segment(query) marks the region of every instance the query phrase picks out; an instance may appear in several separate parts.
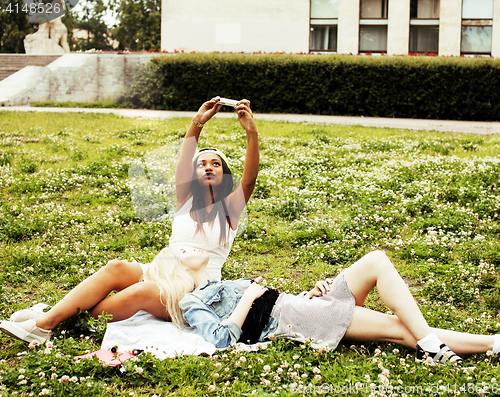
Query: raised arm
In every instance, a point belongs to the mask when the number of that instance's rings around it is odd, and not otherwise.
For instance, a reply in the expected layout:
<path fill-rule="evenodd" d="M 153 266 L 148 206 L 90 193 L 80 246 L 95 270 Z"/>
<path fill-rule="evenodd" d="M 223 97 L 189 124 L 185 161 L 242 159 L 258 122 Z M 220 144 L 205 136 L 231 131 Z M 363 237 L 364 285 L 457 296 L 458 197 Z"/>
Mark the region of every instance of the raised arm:
<path fill-rule="evenodd" d="M 243 129 L 245 130 L 247 138 L 247 145 L 243 173 L 239 185 L 231 195 L 227 199 L 228 206 L 231 217 L 238 218 L 249 199 L 255 187 L 259 169 L 260 157 L 258 135 L 257 129 L 250 106 L 250 101 L 243 98 L 235 108 L 238 114 L 238 118 Z"/>
<path fill-rule="evenodd" d="M 192 121 L 189 127 L 182 144 L 180 153 L 176 168 L 175 180 L 176 186 L 176 194 L 177 206 L 176 211 L 182 207 L 189 197 L 191 192 L 191 185 L 193 170 L 193 166 L 192 159 L 196 150 L 199 137 L 204 124 L 210 120 L 220 109 L 222 105 L 218 105 L 219 97 L 215 97 L 203 104 L 199 109 Z"/>

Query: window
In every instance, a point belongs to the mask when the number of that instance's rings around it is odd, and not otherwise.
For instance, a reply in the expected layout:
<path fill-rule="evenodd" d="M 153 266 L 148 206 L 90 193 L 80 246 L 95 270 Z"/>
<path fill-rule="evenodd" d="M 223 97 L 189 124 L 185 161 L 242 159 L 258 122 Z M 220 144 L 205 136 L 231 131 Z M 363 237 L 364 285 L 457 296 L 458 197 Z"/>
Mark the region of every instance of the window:
<path fill-rule="evenodd" d="M 492 33 L 493 11 L 493 0 L 463 0 L 462 15 L 462 31 L 461 52 L 464 54 L 479 54 L 490 55 L 492 46 Z"/>
<path fill-rule="evenodd" d="M 338 0 L 311 0 L 311 19 L 338 18 Z"/>
<path fill-rule="evenodd" d="M 310 38 L 310 51 L 337 51 L 338 0 L 311 0 Z"/>
<path fill-rule="evenodd" d="M 337 51 L 337 25 L 325 26 L 313 25 L 311 26 L 310 43 L 310 50 L 320 51 L 324 50 Z"/>
<path fill-rule="evenodd" d="M 440 0 L 411 0 L 410 11 L 410 18 L 415 19 L 439 19 L 439 14 Z"/>
<path fill-rule="evenodd" d="M 462 19 L 493 19 L 493 0 L 463 0 L 463 4 Z"/>
<path fill-rule="evenodd" d="M 366 25 L 362 25 L 360 28 L 360 52 L 387 52 L 387 25 L 379 26 Z"/>
<path fill-rule="evenodd" d="M 439 46 L 439 22 L 440 0 L 411 0 L 410 5 L 410 30 L 409 53 L 432 53 L 437 54 Z"/>
<path fill-rule="evenodd" d="M 491 53 L 492 43 L 492 26 L 462 26 L 462 44 L 461 49 L 462 53 L 467 53 L 471 54 L 475 53 L 480 54 L 487 54 Z"/>
<path fill-rule="evenodd" d="M 387 29 L 388 7 L 388 0 L 360 0 L 360 7 L 359 52 L 373 52 L 382 53 L 387 51 Z"/>
<path fill-rule="evenodd" d="M 360 19 L 371 19 L 388 18 L 388 0 L 361 0 L 360 9 Z"/>
<path fill-rule="evenodd" d="M 437 54 L 439 45 L 439 26 L 428 26 L 410 25 L 410 45 L 409 49 L 410 53 L 432 53 Z"/>

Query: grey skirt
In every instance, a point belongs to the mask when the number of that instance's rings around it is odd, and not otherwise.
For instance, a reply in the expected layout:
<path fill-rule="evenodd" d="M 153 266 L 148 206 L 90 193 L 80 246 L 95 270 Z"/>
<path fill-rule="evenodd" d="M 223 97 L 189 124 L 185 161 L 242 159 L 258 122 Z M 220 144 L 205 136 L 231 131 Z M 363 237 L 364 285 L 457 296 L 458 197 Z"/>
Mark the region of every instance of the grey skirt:
<path fill-rule="evenodd" d="M 334 350 L 344 335 L 352 320 L 355 304 L 355 300 L 344 279 L 342 272 L 334 280 L 327 295 L 319 297 L 308 298 L 303 296 L 297 296 L 289 294 L 281 294 L 276 302 L 270 315 L 278 321 L 277 329 L 274 333 L 274 337 L 284 337 L 302 342 L 311 341 L 312 346 L 317 348 L 324 347 Z"/>

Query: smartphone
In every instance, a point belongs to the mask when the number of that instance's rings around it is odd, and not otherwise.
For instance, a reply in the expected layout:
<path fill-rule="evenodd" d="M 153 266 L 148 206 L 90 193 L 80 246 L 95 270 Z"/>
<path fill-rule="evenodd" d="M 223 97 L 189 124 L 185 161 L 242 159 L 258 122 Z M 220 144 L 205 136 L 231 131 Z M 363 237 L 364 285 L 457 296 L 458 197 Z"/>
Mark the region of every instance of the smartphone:
<path fill-rule="evenodd" d="M 229 106 L 236 107 L 239 101 L 226 98 L 220 98 L 219 102 L 220 104 Z"/>

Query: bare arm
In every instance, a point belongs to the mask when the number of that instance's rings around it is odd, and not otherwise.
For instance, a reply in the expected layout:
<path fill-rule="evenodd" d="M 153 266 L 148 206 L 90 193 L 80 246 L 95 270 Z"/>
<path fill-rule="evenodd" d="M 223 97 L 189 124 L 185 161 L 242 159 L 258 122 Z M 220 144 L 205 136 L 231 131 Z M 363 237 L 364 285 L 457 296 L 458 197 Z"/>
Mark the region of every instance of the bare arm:
<path fill-rule="evenodd" d="M 239 103 L 235 108 L 237 112 L 240 123 L 246 133 L 247 139 L 247 143 L 244 167 L 242 177 L 237 188 L 227 199 L 228 206 L 231 217 L 237 219 L 243 210 L 244 207 L 250 198 L 255 186 L 258 174 L 260 158 L 258 135 L 257 129 L 250 106 L 250 101 L 243 99 Z"/>
<path fill-rule="evenodd" d="M 218 112 L 222 105 L 218 105 L 219 97 L 215 97 L 205 103 L 201 106 L 189 127 L 182 144 L 180 153 L 176 168 L 175 180 L 176 188 L 177 211 L 182 207 L 189 197 L 191 192 L 191 183 L 193 171 L 193 166 L 192 159 L 195 153 L 200 134 L 203 127 L 198 126 L 195 120 L 201 124 L 205 124 Z"/>
<path fill-rule="evenodd" d="M 267 288 L 256 283 L 252 283 L 245 291 L 241 299 L 228 319 L 229 320 L 237 324 L 241 328 L 246 318 L 253 303 L 256 299 L 264 294 Z"/>
<path fill-rule="evenodd" d="M 227 318 L 222 318 L 213 310 L 212 305 L 207 304 L 195 293 L 189 293 L 181 300 L 180 305 L 185 319 L 189 325 L 199 330 L 203 338 L 219 348 L 224 348 L 236 343 L 241 335 L 242 331 L 241 328 L 251 307 L 254 300 L 265 292 L 265 288 L 257 284 L 252 284 L 247 289 L 234 309 L 232 314 Z M 220 304 L 220 302 L 216 302 L 213 304 Z M 234 286 L 229 287 L 234 289 Z"/>

